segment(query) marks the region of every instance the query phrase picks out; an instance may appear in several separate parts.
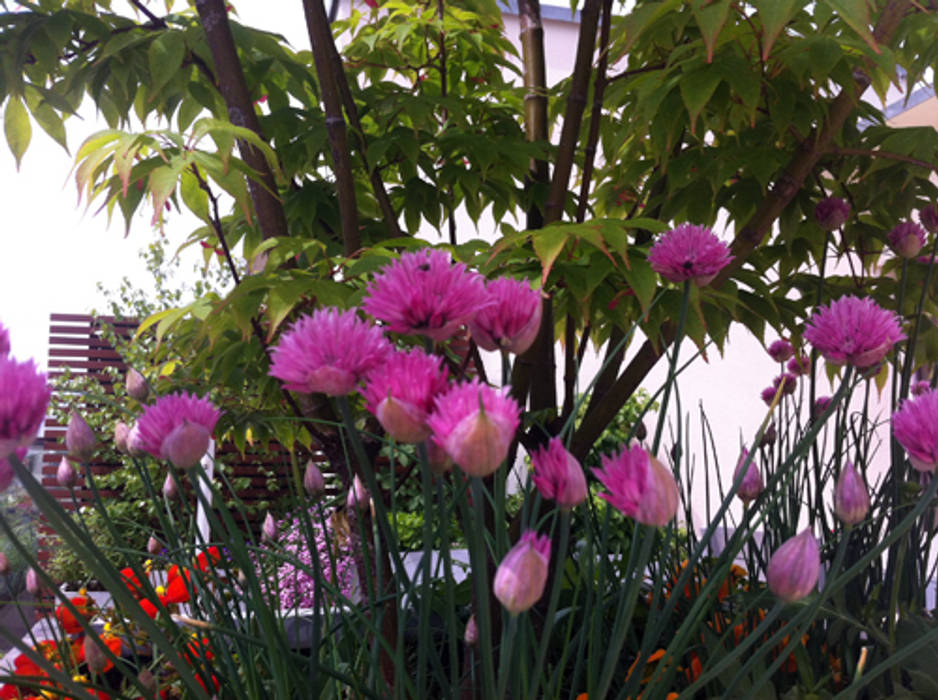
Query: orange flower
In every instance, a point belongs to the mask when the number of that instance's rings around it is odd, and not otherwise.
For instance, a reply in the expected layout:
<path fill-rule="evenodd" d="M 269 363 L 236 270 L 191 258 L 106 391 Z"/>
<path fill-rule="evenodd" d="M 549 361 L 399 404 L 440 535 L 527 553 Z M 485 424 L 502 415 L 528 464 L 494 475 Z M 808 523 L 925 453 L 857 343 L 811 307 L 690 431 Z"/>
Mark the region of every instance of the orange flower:
<path fill-rule="evenodd" d="M 66 634 L 78 634 L 82 632 L 82 628 L 72 611 L 63 605 L 56 606 L 55 615 Z M 84 596 L 75 596 L 70 599 L 71 604 L 75 607 L 79 615 L 87 621 L 94 615 L 94 601 Z"/>

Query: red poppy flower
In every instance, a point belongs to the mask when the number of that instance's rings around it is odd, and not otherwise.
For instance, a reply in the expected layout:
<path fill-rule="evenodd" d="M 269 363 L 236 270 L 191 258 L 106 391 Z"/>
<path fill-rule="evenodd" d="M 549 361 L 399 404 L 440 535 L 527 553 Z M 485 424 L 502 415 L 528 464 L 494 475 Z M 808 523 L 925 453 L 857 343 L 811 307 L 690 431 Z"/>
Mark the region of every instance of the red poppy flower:
<path fill-rule="evenodd" d="M 56 606 L 55 615 L 66 634 L 78 634 L 82 632 L 82 628 L 75 615 L 64 605 Z M 94 602 L 86 596 L 75 596 L 70 599 L 71 604 L 75 607 L 79 615 L 87 621 L 94 615 Z"/>

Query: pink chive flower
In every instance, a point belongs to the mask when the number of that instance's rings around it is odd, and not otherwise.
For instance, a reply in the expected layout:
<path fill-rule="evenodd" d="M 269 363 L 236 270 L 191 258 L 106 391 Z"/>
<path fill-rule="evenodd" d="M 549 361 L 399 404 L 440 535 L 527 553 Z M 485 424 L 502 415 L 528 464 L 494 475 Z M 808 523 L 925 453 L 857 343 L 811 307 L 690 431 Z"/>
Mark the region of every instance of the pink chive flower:
<path fill-rule="evenodd" d="M 800 354 L 791 358 L 786 366 L 787 371 L 792 374 L 798 376 L 803 376 L 809 374 L 811 367 L 811 358 L 804 354 Z"/>
<path fill-rule="evenodd" d="M 830 303 L 827 307 L 821 306 L 808 321 L 803 336 L 831 363 L 837 365 L 845 363 L 861 369 L 870 368 L 882 361 L 893 345 L 906 337 L 901 329 L 900 322 L 896 314 L 880 307 L 871 298 L 862 299 L 848 295 Z"/>
<path fill-rule="evenodd" d="M 798 377 L 792 374 L 785 373 L 777 376 L 773 380 L 773 388 L 776 390 L 784 383 L 782 390 L 783 395 L 792 395 L 796 389 Z"/>
<path fill-rule="evenodd" d="M 870 498 L 868 490 L 862 476 L 851 462 L 847 462 L 837 480 L 834 493 L 834 509 L 836 514 L 845 524 L 854 525 L 864 520 L 870 510 Z"/>
<path fill-rule="evenodd" d="M 359 318 L 355 310 L 344 311 L 334 308 L 322 308 L 297 320 L 281 337 L 276 347 L 272 348 L 269 374 L 281 380 L 285 389 L 303 393 L 321 393 L 333 396 L 341 396 L 350 393 L 367 373 L 384 361 L 392 347 L 380 329 Z"/>
<path fill-rule="evenodd" d="M 764 484 L 763 479 L 754 459 L 750 460 L 748 450 L 743 449 L 739 458 L 734 474 L 734 483 L 739 479 L 745 465 L 746 470 L 736 494 L 744 503 L 748 503 L 758 497 L 764 489 Z"/>
<path fill-rule="evenodd" d="M 926 231 L 919 225 L 911 221 L 907 221 L 901 223 L 894 227 L 888 235 L 888 243 L 895 253 L 901 257 L 908 259 L 914 258 L 920 252 L 926 241 Z"/>
<path fill-rule="evenodd" d="M 775 362 L 784 363 L 794 356 L 794 348 L 788 340 L 780 339 L 773 342 L 769 347 L 767 351 L 770 356 Z"/>
<path fill-rule="evenodd" d="M 574 456 L 567 451 L 559 438 L 553 437 L 547 445 L 533 452 L 531 456 L 534 472 L 532 480 L 543 497 L 555 501 L 560 508 L 571 508 L 581 503 L 586 499 L 588 492 L 584 471 Z"/>
<path fill-rule="evenodd" d="M 436 397 L 448 388 L 447 369 L 443 367 L 441 358 L 429 355 L 417 348 L 408 352 L 395 351 L 387 356 L 383 364 L 377 367 L 368 375 L 365 388 L 362 393 L 367 402 L 367 409 L 375 415 L 388 434 L 399 442 L 416 443 L 427 439 L 431 432 L 426 420 Z"/>
<path fill-rule="evenodd" d="M 787 540 L 772 556 L 767 567 L 766 576 L 769 589 L 785 602 L 795 602 L 810 594 L 816 587 L 820 570 L 820 555 L 819 546 L 810 529 L 806 529 L 798 535 Z"/>
<path fill-rule="evenodd" d="M 470 322 L 477 312 L 493 303 L 486 291 L 483 276 L 468 270 L 463 263 L 453 264 L 448 253 L 441 250 L 425 249 L 401 255 L 400 259 L 383 268 L 368 287 L 362 308 L 372 316 L 387 323 L 390 331 L 407 334 L 422 334 L 437 342 L 449 339 L 464 325 Z"/>
<path fill-rule="evenodd" d="M 11 346 L 9 332 L 0 322 L 0 357 L 7 356 L 10 352 Z"/>
<path fill-rule="evenodd" d="M 827 197 L 819 202 L 816 206 L 815 211 L 815 216 L 817 221 L 821 228 L 828 231 L 832 231 L 838 229 L 845 223 L 849 216 L 851 211 L 850 205 L 844 200 L 836 197 Z"/>
<path fill-rule="evenodd" d="M 12 482 L 14 477 L 14 473 L 12 465 L 9 460 L 9 456 L 0 458 L 0 493 L 6 490 Z M 22 462 L 25 459 L 28 449 L 27 447 L 17 447 L 14 452 L 17 459 Z"/>
<path fill-rule="evenodd" d="M 69 455 L 85 461 L 89 460 L 93 455 L 97 444 L 97 439 L 92 429 L 81 415 L 72 409 L 67 427 L 65 438 L 66 449 Z"/>
<path fill-rule="evenodd" d="M 692 280 L 699 286 L 706 286 L 734 258 L 730 254 L 728 246 L 723 242 L 706 227 L 690 224 L 682 224 L 661 236 L 648 252 L 648 261 L 653 269 L 667 280 L 676 283 Z"/>
<path fill-rule="evenodd" d="M 433 434 L 432 438 L 459 467 L 470 476 L 483 477 L 493 473 L 507 457 L 509 447 L 520 420 L 520 409 L 516 401 L 509 396 L 507 386 L 497 390 L 481 383 L 476 379 L 458 384 L 436 399 L 434 409 L 427 422 Z"/>
<path fill-rule="evenodd" d="M 533 530 L 525 531 L 516 545 L 507 553 L 497 569 L 493 583 L 494 594 L 510 614 L 516 615 L 531 608 L 542 596 L 546 585 L 551 547 L 549 536 L 545 535 L 539 537 Z"/>
<path fill-rule="evenodd" d="M 931 385 L 929 381 L 925 380 L 920 380 L 915 382 L 914 382 L 910 388 L 910 393 L 914 396 L 920 396 L 925 393 L 931 390 Z"/>
<path fill-rule="evenodd" d="M 919 215 L 919 219 L 922 226 L 932 233 L 938 233 L 938 208 L 934 205 L 929 205 L 920 210 Z"/>
<path fill-rule="evenodd" d="M 535 340 L 541 323 L 542 307 L 540 292 L 531 288 L 528 282 L 509 278 L 500 278 L 488 283 L 486 288 L 490 298 L 494 303 L 480 310 L 469 324 L 471 335 L 479 347 L 487 351 L 503 350 L 517 354 L 525 352 Z"/>
<path fill-rule="evenodd" d="M 775 398 L 777 391 L 777 386 L 770 386 L 762 390 L 760 396 L 763 401 L 767 406 L 771 406 Z"/>
<path fill-rule="evenodd" d="M 814 403 L 812 413 L 813 417 L 818 417 L 828 410 L 832 402 L 832 398 L 827 396 L 817 397 Z"/>
<path fill-rule="evenodd" d="M 910 462 L 915 469 L 924 472 L 934 472 L 938 464 L 938 394 L 938 390 L 931 390 L 916 397 L 905 400 L 892 417 L 893 436 L 906 451 Z"/>
<path fill-rule="evenodd" d="M 179 468 L 187 468 L 195 465 L 207 451 L 211 435 L 221 413 L 208 399 L 181 392 L 161 397 L 153 404 L 147 406 L 137 423 L 140 445 L 145 451 L 160 459 L 168 459 Z"/>
<path fill-rule="evenodd" d="M 672 472 L 654 457 L 649 454 L 638 444 L 624 448 L 616 456 L 602 456 L 602 469 L 592 469 L 593 473 L 609 491 L 599 495 L 627 516 L 641 523 L 659 527 L 667 525 L 677 514 L 679 494 L 678 487 Z"/>
<path fill-rule="evenodd" d="M 45 375 L 39 372 L 32 360 L 20 363 L 8 355 L 0 356 L 0 458 L 6 457 L 19 447 L 29 446 L 43 422 L 51 391 L 47 385 Z"/>

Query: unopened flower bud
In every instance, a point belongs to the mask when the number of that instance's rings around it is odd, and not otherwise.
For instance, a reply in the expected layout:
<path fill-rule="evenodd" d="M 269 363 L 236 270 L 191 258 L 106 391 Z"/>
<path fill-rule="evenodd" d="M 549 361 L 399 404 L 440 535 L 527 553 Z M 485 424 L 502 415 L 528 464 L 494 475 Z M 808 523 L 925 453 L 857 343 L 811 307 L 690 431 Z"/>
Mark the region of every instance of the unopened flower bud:
<path fill-rule="evenodd" d="M 86 461 L 93 455 L 96 443 L 96 439 L 92 430 L 85 420 L 75 411 L 71 411 L 69 421 L 66 432 L 65 441 L 68 454 L 76 458 Z"/>
<path fill-rule="evenodd" d="M 368 509 L 370 506 L 370 501 L 371 497 L 369 492 L 358 476 L 356 475 L 353 480 L 352 486 L 349 490 L 347 497 L 346 507 L 350 510 L 361 509 Z"/>
<path fill-rule="evenodd" d="M 136 421 L 130 428 L 127 439 L 127 443 L 128 453 L 134 457 L 142 457 L 147 454 L 142 437 L 139 431 L 139 426 Z"/>
<path fill-rule="evenodd" d="M 475 617 L 473 613 L 467 622 L 464 633 L 464 641 L 467 645 L 472 646 L 477 645 L 479 638 L 479 632 Z"/>
<path fill-rule="evenodd" d="M 59 485 L 65 488 L 72 489 L 78 481 L 78 474 L 75 469 L 66 457 L 62 457 L 56 472 L 56 480 Z"/>
<path fill-rule="evenodd" d="M 506 555 L 497 569 L 493 584 L 494 594 L 510 614 L 515 615 L 532 607 L 542 596 L 546 585 L 551 546 L 549 537 L 545 535 L 540 537 L 534 531 L 530 530 L 524 533 L 519 541 Z"/>
<path fill-rule="evenodd" d="M 156 556 L 162 552 L 163 547 L 159 540 L 155 538 L 155 536 L 151 535 L 148 540 L 147 545 L 147 549 L 148 553 L 152 556 Z"/>
<path fill-rule="evenodd" d="M 277 525 L 271 513 L 267 511 L 262 527 L 262 538 L 267 541 L 272 542 L 276 540 L 277 532 Z"/>
<path fill-rule="evenodd" d="M 768 426 L 764 432 L 760 441 L 759 446 L 761 448 L 768 447 L 774 444 L 777 438 L 777 430 L 773 421 Z"/>
<path fill-rule="evenodd" d="M 922 226 L 932 233 L 938 233 L 938 208 L 934 205 L 929 205 L 920 210 L 919 215 L 919 219 Z"/>
<path fill-rule="evenodd" d="M 8 559 L 6 555 L 0 550 L 0 576 L 6 576 L 10 571 L 11 567 Z"/>
<path fill-rule="evenodd" d="M 634 429 L 634 439 L 643 442 L 647 437 L 648 433 L 647 428 L 643 422 L 638 422 Z"/>
<path fill-rule="evenodd" d="M 840 474 L 836 483 L 834 495 L 834 509 L 836 514 L 845 524 L 854 525 L 864 520 L 870 510 L 870 497 L 865 483 L 855 466 L 851 462 L 847 462 Z"/>
<path fill-rule="evenodd" d="M 147 398 L 149 394 L 149 387 L 145 378 L 138 370 L 131 368 L 126 375 L 126 391 L 129 396 L 140 402 L 144 402 Z"/>
<path fill-rule="evenodd" d="M 27 571 L 25 578 L 25 584 L 27 592 L 34 596 L 39 595 L 40 589 L 40 584 L 37 571 L 31 566 Z"/>
<path fill-rule="evenodd" d="M 114 428 L 114 441 L 116 449 L 123 454 L 129 454 L 129 445 L 128 441 L 130 434 L 130 427 L 122 421 L 117 421 Z"/>
<path fill-rule="evenodd" d="M 320 499 L 325 492 L 325 480 L 321 471 L 313 460 L 309 460 L 306 466 L 303 481 L 303 487 L 309 495 L 316 499 Z"/>
<path fill-rule="evenodd" d="M 181 469 L 187 469 L 197 465 L 207 451 L 210 443 L 211 436 L 209 432 L 203 425 L 185 420 L 173 430 L 163 441 L 163 452 L 173 465 Z"/>
<path fill-rule="evenodd" d="M 426 441 L 429 467 L 431 471 L 436 475 L 440 476 L 450 471 L 453 466 L 453 461 L 441 446 L 437 444 L 432 440 Z"/>
<path fill-rule="evenodd" d="M 826 396 L 816 398 L 813 406 L 812 415 L 813 418 L 818 418 L 830 407 L 832 399 Z"/>
<path fill-rule="evenodd" d="M 766 575 L 769 589 L 785 602 L 795 602 L 810 594 L 816 587 L 820 570 L 820 557 L 819 546 L 810 529 L 806 529 L 798 535 L 787 540 L 772 556 L 768 565 Z"/>
<path fill-rule="evenodd" d="M 169 500 L 173 500 L 178 497 L 178 487 L 175 479 L 174 479 L 172 474 L 167 474 L 162 489 L 164 497 Z"/>
<path fill-rule="evenodd" d="M 898 256 L 908 259 L 914 258 L 918 255 L 925 243 L 927 235 L 924 228 L 911 221 L 907 221 L 899 224 L 892 229 L 888 235 L 888 241 L 890 246 Z"/>
<path fill-rule="evenodd" d="M 559 507 L 568 509 L 580 504 L 586 499 L 588 492 L 584 471 L 575 457 L 566 450 L 561 440 L 555 437 L 551 439 L 548 445 L 532 453 L 531 457 L 534 470 L 533 482 L 543 497 L 555 501 Z"/>
<path fill-rule="evenodd" d="M 99 674 L 103 672 L 107 664 L 107 657 L 94 636 L 90 635 L 85 635 L 82 646 L 87 667 L 92 674 Z"/>
<path fill-rule="evenodd" d="M 760 472 L 754 460 L 751 459 L 747 450 L 743 449 L 734 472 L 734 482 L 739 479 L 743 469 L 746 470 L 736 494 L 744 503 L 748 503 L 758 497 L 762 492 L 764 488 L 764 483 Z"/>
<path fill-rule="evenodd" d="M 143 669 L 138 675 L 137 679 L 141 686 L 150 694 L 154 694 L 157 689 L 157 680 L 149 670 Z"/>
<path fill-rule="evenodd" d="M 832 231 L 841 227 L 846 221 L 850 214 L 850 206 L 845 200 L 834 197 L 827 197 L 818 203 L 815 210 L 815 216 L 820 227 L 828 231 Z"/>

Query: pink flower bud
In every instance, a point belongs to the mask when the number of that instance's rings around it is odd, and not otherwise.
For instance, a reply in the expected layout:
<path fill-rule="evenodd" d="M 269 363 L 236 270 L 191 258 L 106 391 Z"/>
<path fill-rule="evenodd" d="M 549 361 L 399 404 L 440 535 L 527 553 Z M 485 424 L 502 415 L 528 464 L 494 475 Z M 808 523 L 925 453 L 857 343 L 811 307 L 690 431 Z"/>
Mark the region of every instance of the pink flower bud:
<path fill-rule="evenodd" d="M 144 441 L 139 429 L 139 423 L 135 422 L 130 428 L 127 438 L 127 447 L 129 455 L 137 458 L 142 457 L 147 454 Z"/>
<path fill-rule="evenodd" d="M 777 430 L 774 422 L 771 422 L 764 432 L 760 441 L 759 446 L 761 448 L 770 446 L 774 444 L 777 438 Z"/>
<path fill-rule="evenodd" d="M 816 206 L 815 215 L 818 223 L 820 227 L 828 231 L 832 231 L 841 227 L 846 221 L 850 214 L 850 206 L 845 200 L 834 197 L 827 197 L 819 202 Z"/>
<path fill-rule="evenodd" d="M 599 495 L 627 516 L 641 523 L 656 527 L 664 527 L 676 516 L 679 502 L 679 490 L 672 471 L 636 443 L 614 455 L 602 457 L 602 469 L 593 469 L 593 474 L 601 481 L 608 491 Z"/>
<path fill-rule="evenodd" d="M 37 571 L 31 566 L 27 571 L 25 579 L 25 584 L 27 592 L 34 596 L 40 595 L 40 584 Z"/>
<path fill-rule="evenodd" d="M 178 497 L 178 486 L 172 474 L 167 474 L 162 489 L 164 497 L 169 500 L 173 500 Z"/>
<path fill-rule="evenodd" d="M 870 510 L 870 497 L 865 483 L 862 476 L 851 462 L 847 462 L 840 474 L 836 483 L 834 495 L 834 509 L 836 514 L 845 524 L 854 525 L 864 520 Z"/>
<path fill-rule="evenodd" d="M 71 411 L 65 438 L 66 447 L 68 454 L 83 461 L 87 461 L 93 455 L 96 444 L 96 438 L 92 430 L 85 420 L 75 411 Z"/>
<path fill-rule="evenodd" d="M 543 594 L 547 579 L 551 545 L 549 537 L 545 535 L 540 537 L 534 531 L 530 530 L 524 533 L 519 541 L 506 555 L 500 564 L 496 572 L 493 585 L 495 595 L 509 613 L 514 615 L 529 609 L 540 599 Z"/>
<path fill-rule="evenodd" d="M 560 508 L 571 508 L 583 502 L 588 495 L 588 491 L 584 472 L 579 462 L 565 449 L 561 440 L 555 437 L 544 447 L 533 452 L 531 456 L 535 472 L 532 480 L 544 498 L 555 501 Z"/>
<path fill-rule="evenodd" d="M 359 477 L 356 475 L 353 480 L 352 488 L 350 488 L 347 497 L 346 507 L 350 510 L 363 509 L 367 509 L 370 507 L 371 495 Z"/>
<path fill-rule="evenodd" d="M 309 495 L 316 499 L 320 499 L 325 492 L 325 480 L 321 471 L 313 461 L 309 460 L 306 466 L 303 481 L 304 488 Z"/>
<path fill-rule="evenodd" d="M 11 567 L 8 559 L 6 555 L 0 550 L 0 576 L 6 576 L 10 571 Z"/>
<path fill-rule="evenodd" d="M 203 425 L 185 420 L 171 431 L 163 443 L 163 451 L 173 465 L 181 469 L 187 469 L 197 465 L 208 450 L 211 437 L 210 433 Z"/>
<path fill-rule="evenodd" d="M 922 226 L 932 233 L 938 233 L 938 208 L 934 205 L 929 205 L 920 210 L 919 215 L 919 219 Z"/>
<path fill-rule="evenodd" d="M 910 221 L 906 221 L 899 224 L 891 230 L 888 236 L 888 241 L 891 248 L 901 257 L 908 259 L 914 258 L 918 255 L 925 243 L 927 235 L 924 229 L 916 223 Z"/>
<path fill-rule="evenodd" d="M 813 406 L 812 415 L 813 418 L 818 418 L 830 407 L 832 399 L 827 396 L 816 398 Z"/>
<path fill-rule="evenodd" d="M 471 615 L 466 625 L 464 633 L 464 641 L 467 645 L 472 646 L 477 645 L 479 638 L 479 632 L 475 617 L 474 615 Z"/>
<path fill-rule="evenodd" d="M 768 565 L 766 575 L 769 589 L 782 600 L 788 602 L 798 601 L 813 592 L 817 584 L 820 570 L 820 557 L 819 546 L 810 529 L 806 529 L 798 535 L 787 540 L 772 556 Z"/>
<path fill-rule="evenodd" d="M 114 441 L 116 449 L 123 454 L 129 454 L 129 445 L 128 441 L 130 434 L 130 429 L 128 425 L 122 421 L 118 421 L 115 425 L 114 430 Z"/>
<path fill-rule="evenodd" d="M 275 541 L 277 536 L 277 525 L 271 513 L 267 511 L 262 527 L 262 539 L 271 542 Z"/>
<path fill-rule="evenodd" d="M 734 483 L 739 479 L 744 466 L 746 470 L 736 494 L 743 502 L 747 504 L 758 497 L 762 492 L 764 488 L 764 483 L 760 472 L 754 460 L 750 460 L 748 450 L 743 449 L 734 472 Z"/>
<path fill-rule="evenodd" d="M 72 489 L 78 481 L 78 474 L 75 469 L 66 457 L 62 457 L 56 472 L 56 480 L 59 485 L 65 488 Z"/>
<path fill-rule="evenodd" d="M 144 402 L 147 398 L 149 394 L 149 387 L 145 378 L 138 370 L 131 368 L 126 375 L 126 390 L 128 395 L 139 402 Z"/>
<path fill-rule="evenodd" d="M 767 351 L 771 358 L 776 362 L 782 363 L 787 361 L 793 357 L 794 353 L 793 347 L 789 341 L 782 339 L 780 339 L 773 342 L 769 347 Z"/>
<path fill-rule="evenodd" d="M 147 549 L 148 553 L 152 556 L 156 556 L 161 553 L 163 547 L 158 539 L 151 535 L 148 540 L 147 545 Z"/>
<path fill-rule="evenodd" d="M 138 675 L 137 679 L 141 686 L 151 694 L 155 694 L 158 687 L 157 684 L 157 680 L 149 670 L 143 669 Z"/>
<path fill-rule="evenodd" d="M 98 641 L 94 635 L 85 635 L 82 646 L 87 667 L 92 674 L 99 674 L 103 672 L 107 664 L 108 660 Z"/>

